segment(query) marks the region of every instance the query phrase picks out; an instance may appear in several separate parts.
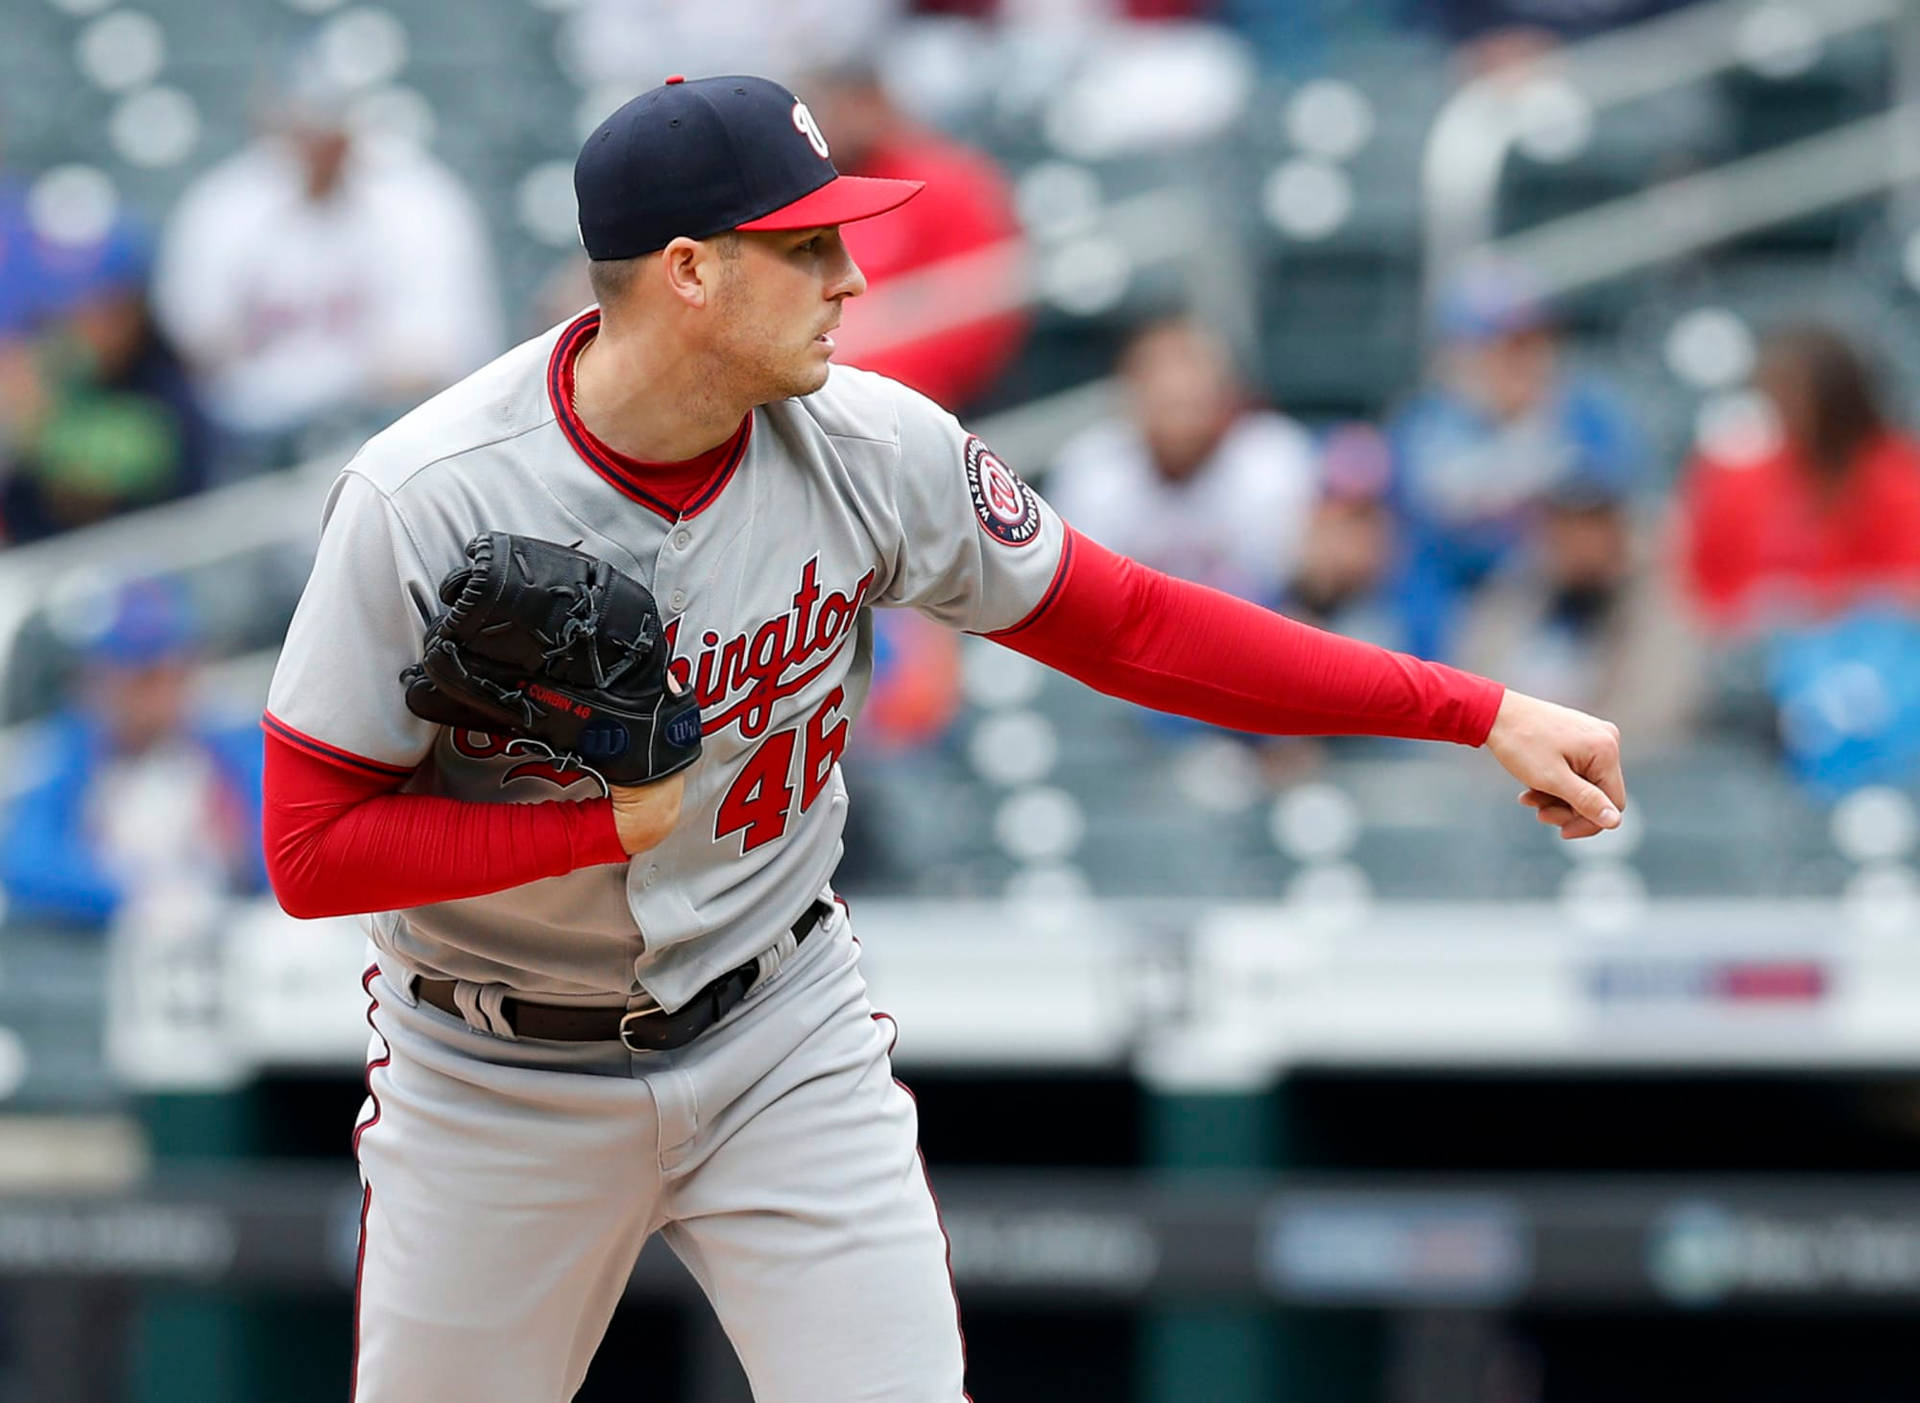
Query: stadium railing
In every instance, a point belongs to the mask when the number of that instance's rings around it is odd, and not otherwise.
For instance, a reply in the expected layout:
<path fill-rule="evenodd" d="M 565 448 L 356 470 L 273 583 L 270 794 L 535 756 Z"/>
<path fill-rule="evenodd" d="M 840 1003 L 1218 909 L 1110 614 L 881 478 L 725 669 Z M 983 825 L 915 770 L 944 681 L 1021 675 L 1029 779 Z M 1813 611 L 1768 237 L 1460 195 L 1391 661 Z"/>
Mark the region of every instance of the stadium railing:
<path fill-rule="evenodd" d="M 1589 126 L 1600 113 L 1751 65 L 1788 46 L 1807 48 L 1859 30 L 1914 24 L 1913 11 L 1898 0 L 1823 0 L 1818 4 L 1711 0 L 1555 50 L 1524 72 L 1496 72 L 1468 82 L 1446 103 L 1429 132 L 1422 163 L 1424 274 L 1429 293 L 1469 259 L 1492 251 L 1548 259 L 1543 275 L 1558 279 L 1557 290 L 1654 262 L 1726 237 L 1915 178 L 1911 113 L 1898 111 L 1783 151 L 1766 153 L 1620 201 L 1617 206 L 1559 221 L 1562 226 L 1496 242 L 1501 180 L 1511 155 L 1532 128 L 1547 120 Z M 1654 209 L 1680 218 L 1648 219 Z"/>

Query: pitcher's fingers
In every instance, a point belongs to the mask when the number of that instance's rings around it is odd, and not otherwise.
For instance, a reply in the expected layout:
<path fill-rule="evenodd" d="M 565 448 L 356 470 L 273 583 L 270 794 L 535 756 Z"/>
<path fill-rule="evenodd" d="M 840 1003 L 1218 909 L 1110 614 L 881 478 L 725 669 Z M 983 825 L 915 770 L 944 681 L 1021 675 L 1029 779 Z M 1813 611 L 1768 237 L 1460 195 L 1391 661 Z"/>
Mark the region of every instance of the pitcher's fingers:
<path fill-rule="evenodd" d="M 1565 801 L 1543 791 L 1530 790 L 1520 796 L 1520 803 L 1535 810 L 1536 820 L 1543 825 L 1557 829 L 1563 839 L 1576 839 L 1594 836 L 1602 830 L 1590 820 L 1579 814 Z"/>
<path fill-rule="evenodd" d="M 1626 793 L 1624 776 L 1618 747 L 1616 743 L 1597 756 L 1586 772 L 1586 777 L 1600 789 L 1617 809 L 1623 810 L 1626 804 Z"/>
<path fill-rule="evenodd" d="M 1583 778 L 1569 769 L 1560 782 L 1554 786 L 1554 791 L 1581 816 L 1602 828 L 1615 828 L 1620 820 L 1618 808 L 1610 796 L 1597 785 Z"/>

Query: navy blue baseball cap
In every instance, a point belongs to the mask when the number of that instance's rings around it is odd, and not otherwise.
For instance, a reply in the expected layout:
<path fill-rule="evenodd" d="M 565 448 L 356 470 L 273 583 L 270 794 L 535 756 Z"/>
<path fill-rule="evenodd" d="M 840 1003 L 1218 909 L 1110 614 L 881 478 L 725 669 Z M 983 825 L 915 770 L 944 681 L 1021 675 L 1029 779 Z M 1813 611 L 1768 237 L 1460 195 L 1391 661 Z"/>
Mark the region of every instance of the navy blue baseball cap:
<path fill-rule="evenodd" d="M 831 161 L 827 141 L 803 101 L 781 85 L 755 76 L 726 76 L 689 80 L 676 75 L 620 107 L 587 138 L 576 162 L 574 179 L 582 244 L 592 260 L 621 260 L 655 252 L 677 237 L 704 238 L 732 229 L 777 230 L 836 225 L 881 214 L 902 204 L 920 190 L 923 182 L 840 175 Z"/>

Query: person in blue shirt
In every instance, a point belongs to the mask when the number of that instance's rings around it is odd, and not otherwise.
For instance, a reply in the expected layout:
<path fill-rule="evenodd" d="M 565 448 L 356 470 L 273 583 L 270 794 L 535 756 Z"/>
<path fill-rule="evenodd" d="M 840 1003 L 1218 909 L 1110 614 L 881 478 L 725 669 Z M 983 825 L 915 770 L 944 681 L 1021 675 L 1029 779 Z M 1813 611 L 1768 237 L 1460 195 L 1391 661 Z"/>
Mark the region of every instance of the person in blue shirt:
<path fill-rule="evenodd" d="M 166 581 L 144 580 L 125 585 L 114 595 L 104 628 L 82 644 L 77 699 L 53 715 L 24 747 L 26 781 L 6 809 L 0 861 L 9 922 L 102 930 L 141 889 L 190 882 L 234 894 L 265 890 L 260 833 L 262 742 L 257 725 L 223 726 L 196 715 L 192 694 L 196 670 L 197 630 L 185 592 Z"/>
<path fill-rule="evenodd" d="M 1394 460 L 1392 499 L 1407 554 L 1406 595 L 1410 650 L 1427 657 L 1450 657 L 1461 610 L 1478 588 L 1516 558 L 1539 524 L 1544 503 L 1574 483 L 1613 498 L 1631 496 L 1644 472 L 1645 448 L 1639 427 L 1604 385 L 1568 370 L 1548 307 L 1520 268 L 1487 266 L 1464 275 L 1444 290 L 1434 317 L 1439 344 L 1428 383 L 1395 415 L 1389 427 Z"/>

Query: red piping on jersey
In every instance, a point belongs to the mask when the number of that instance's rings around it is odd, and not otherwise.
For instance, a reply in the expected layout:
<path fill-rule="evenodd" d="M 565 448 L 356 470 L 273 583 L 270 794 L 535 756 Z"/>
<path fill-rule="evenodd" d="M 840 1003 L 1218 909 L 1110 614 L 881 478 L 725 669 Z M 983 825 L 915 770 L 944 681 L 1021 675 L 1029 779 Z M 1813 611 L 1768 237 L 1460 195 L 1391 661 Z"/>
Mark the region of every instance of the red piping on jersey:
<path fill-rule="evenodd" d="M 268 732 L 321 758 L 349 767 L 385 777 L 404 778 L 412 773 L 410 768 L 388 764 L 357 755 L 326 744 L 293 728 L 268 712 L 262 712 L 262 725 Z"/>
<path fill-rule="evenodd" d="M 1042 606 L 1010 629 L 987 636 L 1112 696 L 1232 729 L 1263 734 L 1360 734 L 1484 744 L 1505 691 L 1488 679 L 1324 631 L 1212 589 L 1166 576 L 1108 550 L 1070 529 L 1063 562 Z"/>
<path fill-rule="evenodd" d="M 361 1328 L 360 1324 L 368 1221 L 370 1215 L 372 1188 L 362 1164 L 360 1168 L 363 1185 L 363 1197 L 360 1213 L 355 1272 L 349 1403 L 357 1399 Z M 378 1008 L 378 1001 L 371 989 L 371 982 L 379 972 L 379 965 L 373 964 L 364 972 L 362 982 L 369 999 L 366 1021 L 387 1049 L 386 1056 L 367 1062 L 365 1077 L 367 1093 L 373 1105 L 373 1115 L 355 1127 L 351 1143 L 352 1153 L 358 1160 L 362 1136 L 381 1119 L 382 1107 L 372 1085 L 374 1070 L 391 1065 L 391 1046 L 373 1023 L 373 1016 Z"/>
<path fill-rule="evenodd" d="M 716 500 L 743 459 L 752 435 L 754 417 L 750 411 L 743 419 L 734 441 L 735 446 L 722 467 L 696 496 L 686 504 L 681 513 L 683 520 L 697 516 Z"/>
<path fill-rule="evenodd" d="M 1073 557 L 1078 533 L 1068 528 L 1056 570 L 1047 590 L 1040 601 L 1018 622 L 989 636 L 1000 643 L 1031 626 L 1052 607 L 1065 584 Z"/>
<path fill-rule="evenodd" d="M 600 323 L 599 309 L 590 309 L 570 324 L 560 337 L 549 359 L 548 394 L 559 425 L 576 452 L 590 467 L 624 495 L 671 522 L 696 516 L 717 498 L 744 457 L 752 433 L 753 415 L 749 411 L 731 439 L 712 452 L 723 454 L 717 466 L 690 497 L 678 503 L 642 485 L 642 481 L 653 469 L 667 473 L 703 461 L 705 454 L 684 464 L 643 462 L 614 451 L 586 427 L 573 408 L 575 362 L 582 347 L 596 333 Z"/>
<path fill-rule="evenodd" d="M 353 1299 L 353 1324 L 350 1363 L 350 1383 L 348 1403 L 356 1403 L 358 1396 L 358 1384 L 360 1361 L 362 1296 L 366 1246 L 367 1225 L 371 1207 L 372 1189 L 363 1179 L 363 1196 L 359 1219 Z"/>
<path fill-rule="evenodd" d="M 968 1364 L 968 1353 L 956 1280 L 953 1272 L 951 1239 L 945 1227 L 937 1195 L 933 1188 L 923 1149 L 915 1146 L 925 1184 L 936 1215 L 936 1222 L 945 1245 L 945 1265 L 954 1306 L 955 1324 L 961 1354 L 963 1391 L 961 1403 L 973 1403 L 972 1395 L 963 1388 Z M 896 1083 L 913 1099 L 912 1091 L 896 1079 Z"/>
<path fill-rule="evenodd" d="M 945 1245 L 945 1264 L 955 1311 L 955 1321 L 962 1359 L 963 1384 L 962 1403 L 973 1403 L 971 1394 L 964 1390 L 964 1377 L 967 1365 L 967 1348 L 956 1281 L 953 1273 L 951 1239 L 946 1230 L 937 1195 L 933 1188 L 923 1149 L 917 1144 L 917 1133 L 915 1151 L 936 1217 L 936 1223 Z M 872 1011 L 870 1017 L 874 1023 L 884 1022 L 890 1026 L 891 1034 L 887 1055 L 890 1062 L 899 1037 L 899 1024 L 891 1014 L 881 1011 Z M 917 1098 L 910 1087 L 895 1075 L 892 1080 L 914 1106 L 918 1118 Z"/>
<path fill-rule="evenodd" d="M 377 997 L 371 989 L 372 980 L 381 972 L 377 962 L 363 971 L 362 984 L 370 1003 L 365 1018 L 371 1030 L 380 1037 L 382 1046 L 388 1048 L 385 1056 L 368 1061 L 364 1078 L 368 1097 L 373 1103 L 373 1113 L 367 1120 L 355 1126 L 349 1149 L 357 1157 L 364 1134 L 380 1121 L 382 1110 L 379 1099 L 372 1086 L 372 1075 L 375 1070 L 386 1067 L 391 1064 L 391 1047 L 384 1034 L 380 1034 L 372 1019 L 379 1007 Z"/>
<path fill-rule="evenodd" d="M 933 1189 L 924 1151 L 916 1141 L 915 1152 L 936 1218 L 936 1224 L 945 1245 L 945 1265 L 954 1306 L 955 1323 L 962 1360 L 962 1403 L 973 1403 L 972 1395 L 963 1388 L 968 1354 L 956 1279 L 953 1272 L 951 1239 L 946 1229 L 937 1194 Z M 874 1012 L 873 1017 L 876 1022 L 884 1019 L 893 1027 L 893 1038 L 888 1051 L 889 1062 L 898 1038 L 898 1022 L 889 1014 Z M 917 1098 L 910 1087 L 895 1075 L 892 1080 L 915 1107 L 917 1121 Z"/>

